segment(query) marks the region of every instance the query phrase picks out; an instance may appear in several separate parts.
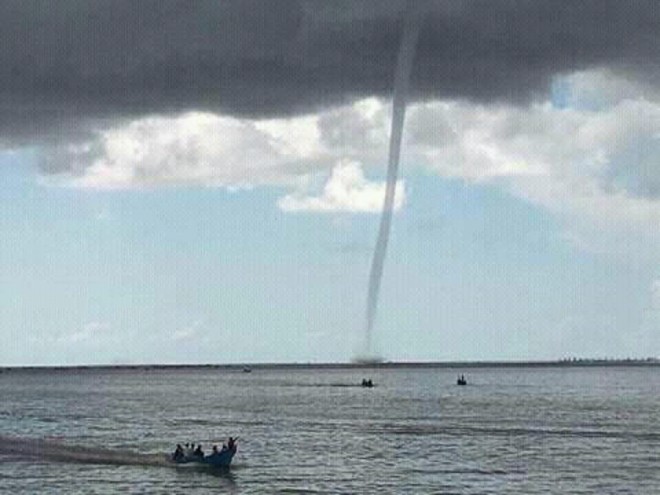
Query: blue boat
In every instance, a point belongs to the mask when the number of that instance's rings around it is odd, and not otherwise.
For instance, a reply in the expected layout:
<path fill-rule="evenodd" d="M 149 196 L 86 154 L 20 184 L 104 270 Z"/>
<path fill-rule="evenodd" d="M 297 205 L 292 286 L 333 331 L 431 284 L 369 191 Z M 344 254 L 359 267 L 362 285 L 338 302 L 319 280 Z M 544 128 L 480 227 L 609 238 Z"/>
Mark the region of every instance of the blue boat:
<path fill-rule="evenodd" d="M 208 455 L 198 454 L 190 451 L 186 452 L 176 450 L 173 455 L 172 453 L 171 460 L 176 464 L 183 465 L 187 464 L 198 465 L 203 465 L 222 468 L 228 468 L 231 464 L 233 458 L 237 450 L 235 443 L 229 448 L 225 445 L 220 451 L 215 451 Z"/>

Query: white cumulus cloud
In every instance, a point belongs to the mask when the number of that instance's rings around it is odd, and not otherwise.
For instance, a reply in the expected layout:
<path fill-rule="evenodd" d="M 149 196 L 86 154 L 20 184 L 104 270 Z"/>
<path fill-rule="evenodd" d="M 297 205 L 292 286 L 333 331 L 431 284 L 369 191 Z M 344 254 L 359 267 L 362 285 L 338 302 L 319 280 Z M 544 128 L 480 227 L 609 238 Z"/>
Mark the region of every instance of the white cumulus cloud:
<path fill-rule="evenodd" d="M 58 337 L 57 341 L 60 343 L 71 343 L 73 344 L 96 339 L 107 333 L 110 327 L 107 323 L 93 321 L 86 324 L 80 329 L 74 331 L 68 334 L 63 334 Z"/>
<path fill-rule="evenodd" d="M 559 219 L 565 230 L 565 238 L 581 249 L 605 253 L 632 253 L 652 259 L 658 259 L 660 239 L 660 103 L 622 90 L 617 100 L 611 90 L 601 108 L 557 107 L 549 102 L 533 104 L 526 108 L 507 106 L 490 107 L 457 102 L 430 102 L 411 107 L 407 147 L 410 162 L 432 170 L 441 176 L 492 184 L 516 196 L 550 211 Z M 581 85 L 570 98 L 582 102 Z M 598 75 L 591 74 L 590 79 L 600 81 Z"/>
<path fill-rule="evenodd" d="M 202 325 L 202 321 L 197 321 L 192 324 L 188 326 L 181 328 L 176 329 L 171 335 L 170 338 L 173 341 L 177 342 L 188 341 L 200 337 L 200 329 Z"/>
<path fill-rule="evenodd" d="M 655 279 L 652 283 L 650 288 L 651 298 L 651 306 L 653 310 L 660 311 L 660 279 Z"/>
<path fill-rule="evenodd" d="M 64 183 L 75 187 L 94 189 L 134 189 L 173 185 L 195 185 L 236 188 L 268 184 L 291 184 L 303 171 L 307 174 L 322 157 L 324 152 L 315 133 L 314 117 L 300 117 L 289 120 L 254 121 L 205 113 L 193 112 L 173 117 L 149 117 L 134 121 L 122 126 L 101 131 L 91 141 L 58 147 L 50 150 L 46 158 L 51 162 L 65 162 L 60 166 L 56 163 L 49 163 L 48 168 L 66 170 L 57 177 Z"/>
<path fill-rule="evenodd" d="M 656 93 L 605 72 L 593 71 L 571 74 L 559 80 L 545 101 L 523 106 L 507 104 L 477 104 L 464 101 L 427 101 L 409 106 L 404 135 L 401 172 L 403 176 L 413 168 L 429 170 L 439 176 L 489 184 L 556 214 L 565 230 L 565 238 L 584 250 L 618 252 L 640 252 L 657 257 L 660 229 L 660 103 Z M 179 185 L 234 188 L 277 185 L 291 188 L 277 203 L 283 211 L 338 211 L 373 212 L 381 210 L 383 185 L 367 181 L 362 171 L 385 173 L 392 111 L 388 100 L 370 98 L 315 114 L 274 119 L 258 120 L 192 112 L 176 116 L 146 117 L 99 132 L 89 141 L 49 148 L 44 153 L 49 164 L 43 170 L 56 171 L 57 180 L 81 188 L 137 188 Z M 323 190 L 314 195 L 307 186 L 330 168 L 335 167 Z M 397 186 L 397 209 L 403 204 L 403 186 Z"/>
<path fill-rule="evenodd" d="M 278 205 L 283 211 L 298 212 L 302 211 L 325 212 L 344 212 L 377 213 L 382 210 L 386 186 L 385 182 L 371 182 L 366 179 L 361 166 L 358 162 L 344 161 L 335 166 L 320 195 L 316 196 L 308 196 L 297 193 L 286 195 L 278 200 Z M 398 181 L 395 188 L 394 210 L 400 209 L 405 200 L 405 191 L 403 181 Z"/>
<path fill-rule="evenodd" d="M 64 331 L 54 335 L 49 335 L 38 337 L 31 337 L 31 342 L 37 344 L 46 345 L 67 346 L 71 346 L 91 344 L 97 344 L 113 340 L 114 336 L 110 332 L 111 328 L 109 324 L 97 321 L 93 321 L 85 324 L 78 328 L 73 329 L 69 331 Z"/>

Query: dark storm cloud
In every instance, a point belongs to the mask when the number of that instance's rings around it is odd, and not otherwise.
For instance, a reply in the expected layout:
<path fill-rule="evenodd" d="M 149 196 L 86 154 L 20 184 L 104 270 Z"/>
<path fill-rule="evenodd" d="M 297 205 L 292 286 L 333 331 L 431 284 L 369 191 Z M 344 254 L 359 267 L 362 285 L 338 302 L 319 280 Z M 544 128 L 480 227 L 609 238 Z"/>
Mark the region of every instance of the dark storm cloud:
<path fill-rule="evenodd" d="M 305 112 L 368 95 L 390 95 L 405 5 L 398 1 L 275 1 L 71 0 L 65 1 L 7 0 L 0 2 L 0 143 L 17 143 L 72 134 L 95 125 L 103 126 L 103 119 L 129 118 L 143 114 L 208 109 L 237 115 L 270 116 Z M 446 97 L 485 101 L 502 100 L 524 102 L 546 87 L 554 74 L 592 67 L 608 67 L 647 79 L 657 72 L 660 49 L 660 9 L 655 1 L 485 1 L 428 2 L 412 75 L 411 99 Z"/>

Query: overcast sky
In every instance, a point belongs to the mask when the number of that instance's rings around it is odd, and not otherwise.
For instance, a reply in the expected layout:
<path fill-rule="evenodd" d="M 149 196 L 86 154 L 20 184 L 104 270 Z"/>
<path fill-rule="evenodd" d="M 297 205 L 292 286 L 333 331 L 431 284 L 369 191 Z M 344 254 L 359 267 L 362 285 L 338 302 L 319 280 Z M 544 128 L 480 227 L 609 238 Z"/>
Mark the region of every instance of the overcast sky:
<path fill-rule="evenodd" d="M 369 266 L 383 197 L 395 66 L 406 4 L 398 1 L 112 1 L 0 1 L 0 298 L 0 364 L 166 362 L 349 361 L 362 338 Z M 423 20 L 412 72 L 393 227 L 374 336 L 380 354 L 391 360 L 550 359 L 571 356 L 660 356 L 660 64 L 660 10 L 655 1 L 490 1 L 417 3 Z"/>

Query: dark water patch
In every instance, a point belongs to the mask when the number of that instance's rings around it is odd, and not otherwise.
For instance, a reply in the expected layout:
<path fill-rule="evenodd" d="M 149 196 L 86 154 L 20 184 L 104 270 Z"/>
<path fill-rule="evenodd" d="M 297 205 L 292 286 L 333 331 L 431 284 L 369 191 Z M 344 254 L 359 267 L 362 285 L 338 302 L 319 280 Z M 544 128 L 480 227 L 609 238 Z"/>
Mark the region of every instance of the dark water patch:
<path fill-rule="evenodd" d="M 299 383 L 295 384 L 285 385 L 288 386 L 302 387 L 321 388 L 325 387 L 330 388 L 373 388 L 377 386 L 375 384 L 371 387 L 365 387 L 360 383 Z"/>
<path fill-rule="evenodd" d="M 256 380 L 251 382 L 250 387 L 268 387 L 291 388 L 374 388 L 378 385 L 375 384 L 371 387 L 364 387 L 360 381 L 352 382 L 333 382 L 329 383 L 325 382 L 303 382 L 289 381 L 273 380 L 269 381 L 261 380 Z"/>
<path fill-rule="evenodd" d="M 142 454 L 126 450 L 115 450 L 68 444 L 60 441 L 28 438 L 6 437 L 0 436 L 0 456 L 13 460 L 38 461 L 45 460 L 55 462 L 61 462 L 85 464 L 123 465 L 144 466 L 172 466 L 166 454 Z"/>
<path fill-rule="evenodd" d="M 556 428 L 507 428 L 488 426 L 481 427 L 473 426 L 466 426 L 420 425 L 381 425 L 368 427 L 374 433 L 387 433 L 397 435 L 436 435 L 459 436 L 519 436 L 523 437 L 550 436 L 587 438 L 608 438 L 633 439 L 649 441 L 660 441 L 660 433 L 650 432 L 634 432 L 619 430 L 596 430 Z"/>
<path fill-rule="evenodd" d="M 410 468 L 405 471 L 409 474 L 414 475 L 473 475 L 496 476 L 524 475 L 527 471 L 517 470 L 487 469 L 473 468 L 436 468 L 432 469 L 418 468 Z"/>
<path fill-rule="evenodd" d="M 276 494 L 277 493 L 284 494 L 311 494 L 324 493 L 323 491 L 311 489 L 295 488 L 284 488 L 277 490 Z"/>

